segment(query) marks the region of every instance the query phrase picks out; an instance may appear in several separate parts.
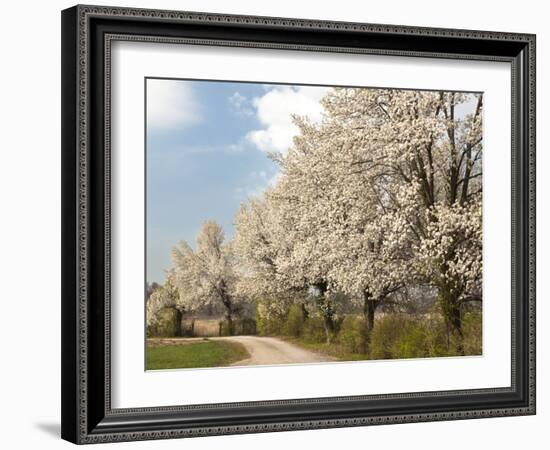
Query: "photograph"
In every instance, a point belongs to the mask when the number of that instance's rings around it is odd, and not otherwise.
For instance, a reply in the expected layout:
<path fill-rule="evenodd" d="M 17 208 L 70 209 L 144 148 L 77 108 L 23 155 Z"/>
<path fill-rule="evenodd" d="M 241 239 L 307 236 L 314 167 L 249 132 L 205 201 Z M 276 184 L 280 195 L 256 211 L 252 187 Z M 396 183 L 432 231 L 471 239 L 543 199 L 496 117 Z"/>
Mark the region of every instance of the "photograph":
<path fill-rule="evenodd" d="M 453 357 L 483 356 L 483 92 L 407 89 L 390 86 L 334 86 L 148 77 L 144 79 L 145 117 L 145 370 L 187 369 Z"/>

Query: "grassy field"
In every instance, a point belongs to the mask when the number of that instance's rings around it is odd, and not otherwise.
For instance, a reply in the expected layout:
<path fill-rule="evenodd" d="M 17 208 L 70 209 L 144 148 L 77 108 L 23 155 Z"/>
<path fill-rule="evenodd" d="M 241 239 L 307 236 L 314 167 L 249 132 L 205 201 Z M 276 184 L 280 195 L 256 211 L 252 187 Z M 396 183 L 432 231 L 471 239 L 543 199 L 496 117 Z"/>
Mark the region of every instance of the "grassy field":
<path fill-rule="evenodd" d="M 247 358 L 250 356 L 242 344 L 237 343 L 217 341 L 204 340 L 196 342 L 184 344 L 158 345 L 148 345 L 146 355 L 146 370 L 165 369 L 188 368 L 197 368 L 227 366 L 233 363 Z"/>

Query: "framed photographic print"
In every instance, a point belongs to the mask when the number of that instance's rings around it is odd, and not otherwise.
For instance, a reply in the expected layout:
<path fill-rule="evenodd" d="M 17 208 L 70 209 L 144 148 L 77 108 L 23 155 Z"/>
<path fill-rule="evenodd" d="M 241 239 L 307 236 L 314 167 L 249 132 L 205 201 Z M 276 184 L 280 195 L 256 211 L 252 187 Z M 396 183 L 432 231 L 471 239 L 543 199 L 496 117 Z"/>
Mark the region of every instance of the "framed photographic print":
<path fill-rule="evenodd" d="M 535 35 L 89 6 L 76 6 L 62 12 L 62 258 L 62 437 L 76 444 L 535 414 Z"/>

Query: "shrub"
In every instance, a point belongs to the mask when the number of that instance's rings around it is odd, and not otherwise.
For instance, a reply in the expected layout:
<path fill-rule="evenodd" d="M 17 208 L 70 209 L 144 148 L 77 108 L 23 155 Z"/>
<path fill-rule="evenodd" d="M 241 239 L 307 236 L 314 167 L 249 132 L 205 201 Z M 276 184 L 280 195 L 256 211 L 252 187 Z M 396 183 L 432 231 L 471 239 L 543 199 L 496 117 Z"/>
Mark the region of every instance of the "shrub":
<path fill-rule="evenodd" d="M 249 318 L 245 318 L 241 319 L 233 319 L 233 335 L 245 335 L 256 334 L 256 320 Z M 228 320 L 224 320 L 219 322 L 219 336 L 227 336 L 231 335 L 229 324 Z"/>
<path fill-rule="evenodd" d="M 357 316 L 346 316 L 341 323 L 339 328 L 338 341 L 344 348 L 347 351 L 354 353 L 365 353 L 366 349 L 367 335 L 366 322 L 364 318 Z"/>
<path fill-rule="evenodd" d="M 445 340 L 443 356 L 482 355 L 482 312 L 464 312 L 462 319 L 462 333 L 463 337 L 461 340 L 457 335 L 446 328 L 442 319 L 441 326 L 444 330 Z"/>
<path fill-rule="evenodd" d="M 303 310 L 301 305 L 294 304 L 290 307 L 284 327 L 285 335 L 293 337 L 300 337 L 303 331 L 305 319 Z"/>
<path fill-rule="evenodd" d="M 345 316 L 339 315 L 333 317 L 334 331 L 336 335 L 340 332 L 344 319 L 345 321 Z"/>
<path fill-rule="evenodd" d="M 245 318 L 240 320 L 239 320 L 236 328 L 239 332 L 239 334 L 246 335 L 252 335 L 256 334 L 256 322 L 254 319 L 250 318 Z"/>
<path fill-rule="evenodd" d="M 326 342 L 326 335 L 324 322 L 322 318 L 318 316 L 312 316 L 307 319 L 304 324 L 303 334 L 302 335 L 305 342 L 312 343 L 322 343 Z"/>
<path fill-rule="evenodd" d="M 376 321 L 375 326 L 369 338 L 369 344 L 368 348 L 370 359 L 388 359 L 395 358 L 395 350 L 396 343 L 402 338 L 404 331 L 405 321 L 402 316 L 394 315 L 389 315 Z"/>
<path fill-rule="evenodd" d="M 229 336 L 231 335 L 229 323 L 227 320 L 223 320 L 219 322 L 219 336 Z M 233 327 L 235 322 L 233 320 Z"/>
<path fill-rule="evenodd" d="M 275 315 L 268 316 L 257 316 L 256 321 L 258 334 L 262 336 L 281 335 L 284 327 L 285 322 L 283 318 Z"/>
<path fill-rule="evenodd" d="M 441 342 L 444 342 L 440 327 L 434 327 L 429 323 L 427 319 L 416 319 L 400 315 L 389 315 L 378 320 L 370 336 L 369 349 L 370 359 L 379 359 L 420 358 L 422 357 L 435 356 L 432 352 L 441 350 Z"/>
<path fill-rule="evenodd" d="M 178 314 L 176 310 L 172 308 L 165 308 L 157 312 L 157 322 L 153 325 L 148 327 L 148 332 L 149 336 L 158 337 L 172 337 L 176 336 L 178 328 L 177 326 Z"/>
<path fill-rule="evenodd" d="M 482 312 L 468 312 L 464 314 L 462 327 L 463 329 L 464 340 L 463 345 L 465 355 L 482 355 Z"/>
<path fill-rule="evenodd" d="M 418 358 L 430 356 L 428 349 L 427 336 L 421 322 L 409 320 L 406 323 L 402 334 L 394 345 L 392 349 L 395 354 L 394 358 Z"/>
<path fill-rule="evenodd" d="M 423 357 L 454 356 L 459 354 L 457 350 L 458 344 L 453 336 L 449 334 L 443 318 L 435 314 L 429 317 L 416 318 L 399 315 L 385 317 L 377 321 L 370 339 L 369 354 L 372 359 L 419 358 Z M 481 313 L 466 313 L 463 320 L 463 329 L 464 339 L 462 344 L 465 355 L 476 355 L 481 354 Z"/>
<path fill-rule="evenodd" d="M 256 330 L 259 335 L 263 336 L 282 335 L 285 323 L 286 315 L 269 307 L 270 302 L 268 301 L 258 300 L 256 304 Z"/>
<path fill-rule="evenodd" d="M 447 332 L 444 320 L 439 315 L 422 321 L 422 324 L 426 339 L 426 344 L 428 355 L 433 357 L 442 356 L 448 356 L 449 352 L 447 346 Z"/>

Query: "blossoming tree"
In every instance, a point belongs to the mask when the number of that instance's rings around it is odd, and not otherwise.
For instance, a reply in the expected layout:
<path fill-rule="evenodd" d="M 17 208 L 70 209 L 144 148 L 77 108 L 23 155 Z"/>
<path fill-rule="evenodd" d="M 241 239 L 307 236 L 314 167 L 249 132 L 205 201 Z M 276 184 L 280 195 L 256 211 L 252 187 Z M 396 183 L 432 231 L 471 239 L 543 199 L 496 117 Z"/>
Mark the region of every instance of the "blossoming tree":
<path fill-rule="evenodd" d="M 160 311 L 167 308 L 172 309 L 175 313 L 175 335 L 179 337 L 182 333 L 182 329 L 181 326 L 182 318 L 185 308 L 182 302 L 178 291 L 173 282 L 173 274 L 169 273 L 166 282 L 161 286 L 157 286 L 151 293 L 146 304 L 146 318 L 147 326 L 150 327 L 157 325 Z"/>
<path fill-rule="evenodd" d="M 239 305 L 240 299 L 236 292 L 237 275 L 232 245 L 224 242 L 224 234 L 220 225 L 213 221 L 208 221 L 203 224 L 197 238 L 196 249 L 192 248 L 187 242 L 182 241 L 172 252 L 174 283 L 179 291 L 181 302 L 187 309 L 192 311 L 202 307 L 210 305 L 223 307 L 230 334 L 233 334 L 234 328 L 233 319 Z"/>
<path fill-rule="evenodd" d="M 302 118 L 294 118 L 300 131 L 287 155 L 279 158 L 282 174 L 281 181 L 270 195 L 291 230 L 287 235 L 292 236 L 293 250 L 285 269 L 318 289 L 328 331 L 332 331 L 331 316 L 338 305 L 332 305 L 335 293 L 344 292 L 353 301 L 362 301 L 369 332 L 374 327 L 374 312 L 377 306 L 400 287 L 403 281 L 402 270 L 407 254 L 406 241 L 394 237 L 382 223 L 380 206 L 376 195 L 371 186 L 373 181 L 370 175 L 357 170 L 349 154 L 353 149 L 354 142 L 338 121 L 333 121 L 328 115 L 320 125 L 313 124 Z M 390 224 L 389 229 L 395 228 L 395 224 Z"/>
<path fill-rule="evenodd" d="M 405 264 L 400 266 L 419 281 L 432 284 L 437 288 L 441 309 L 452 332 L 458 337 L 460 350 L 463 305 L 467 302 L 481 300 L 481 250 L 482 228 L 481 224 L 482 128 L 482 94 L 366 89 L 336 89 L 323 100 L 327 117 L 318 132 L 325 128 L 342 142 L 339 155 L 358 175 L 366 178 L 369 191 L 378 206 L 378 216 L 375 220 L 385 231 L 385 241 L 394 252 L 401 248 Z"/>

